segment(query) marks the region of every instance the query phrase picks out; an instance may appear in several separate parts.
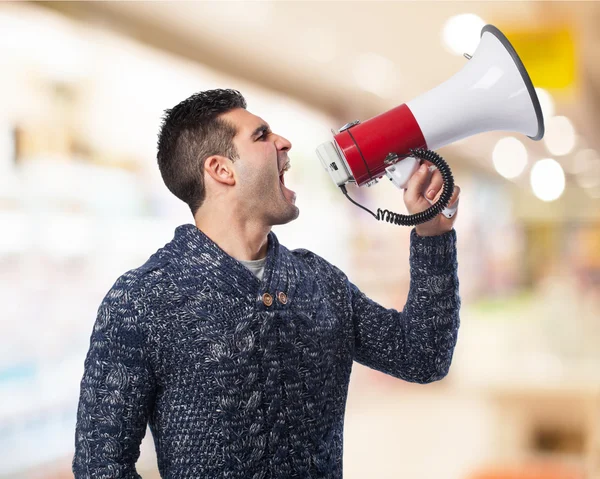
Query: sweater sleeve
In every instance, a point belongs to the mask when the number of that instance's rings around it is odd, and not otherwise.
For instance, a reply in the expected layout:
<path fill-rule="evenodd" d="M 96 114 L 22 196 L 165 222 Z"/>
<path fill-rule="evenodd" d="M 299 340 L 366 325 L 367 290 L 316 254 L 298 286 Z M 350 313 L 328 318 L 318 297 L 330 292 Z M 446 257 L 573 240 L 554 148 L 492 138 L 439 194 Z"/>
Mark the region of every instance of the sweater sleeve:
<path fill-rule="evenodd" d="M 402 312 L 385 308 L 370 299 L 349 281 L 351 307 L 355 341 L 355 360 L 364 365 L 410 382 L 427 383 L 442 379 L 448 373 L 457 339 L 459 324 L 459 312 L 461 304 L 457 272 L 456 245 L 456 233 L 454 229 L 439 236 L 419 237 L 413 227 L 410 239 L 410 286 L 407 301 Z"/>
<path fill-rule="evenodd" d="M 81 382 L 75 436 L 75 452 L 72 464 L 75 479 L 140 479 L 134 465 L 140 455 L 139 446 L 146 432 L 148 418 L 153 406 L 155 383 L 146 355 L 143 335 L 140 326 L 141 308 L 136 303 L 131 283 L 136 283 L 125 275 L 117 280 L 100 305 L 90 341 L 90 345 L 84 364 L 84 372 Z"/>

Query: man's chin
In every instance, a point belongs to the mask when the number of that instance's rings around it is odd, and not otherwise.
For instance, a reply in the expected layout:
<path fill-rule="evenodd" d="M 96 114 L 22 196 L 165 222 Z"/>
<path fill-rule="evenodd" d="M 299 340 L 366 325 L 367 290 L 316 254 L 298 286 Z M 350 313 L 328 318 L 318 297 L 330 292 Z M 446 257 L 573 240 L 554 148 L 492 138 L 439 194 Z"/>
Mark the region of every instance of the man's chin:
<path fill-rule="evenodd" d="M 298 218 L 300 211 L 298 207 L 294 205 L 288 203 L 288 207 L 285 212 L 285 213 L 272 218 L 270 222 L 271 226 L 278 225 L 283 225 L 291 222 Z"/>

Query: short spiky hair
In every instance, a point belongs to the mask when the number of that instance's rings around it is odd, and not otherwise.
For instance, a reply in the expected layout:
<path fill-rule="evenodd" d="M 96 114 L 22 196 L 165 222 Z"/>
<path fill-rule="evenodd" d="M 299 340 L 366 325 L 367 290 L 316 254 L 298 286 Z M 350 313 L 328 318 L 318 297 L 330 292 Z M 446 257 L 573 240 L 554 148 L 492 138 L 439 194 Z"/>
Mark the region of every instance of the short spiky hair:
<path fill-rule="evenodd" d="M 205 200 L 206 194 L 204 182 L 204 162 L 210 155 L 220 155 L 235 159 L 238 155 L 232 140 L 236 133 L 235 127 L 219 118 L 220 115 L 236 108 L 246 108 L 246 100 L 237 90 L 225 89 L 217 89 L 196 93 L 172 108 L 165 111 L 159 135 L 157 157 L 159 169 L 166 187 L 177 197 L 187 203 L 193 215 Z"/>

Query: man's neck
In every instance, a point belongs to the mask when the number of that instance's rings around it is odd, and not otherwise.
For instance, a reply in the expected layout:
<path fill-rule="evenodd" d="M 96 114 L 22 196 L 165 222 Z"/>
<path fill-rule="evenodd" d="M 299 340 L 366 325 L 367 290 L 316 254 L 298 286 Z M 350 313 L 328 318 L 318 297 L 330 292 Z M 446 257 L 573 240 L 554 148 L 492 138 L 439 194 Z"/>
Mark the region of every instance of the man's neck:
<path fill-rule="evenodd" d="M 265 257 L 267 253 L 268 241 L 267 236 L 272 227 L 259 224 L 255 222 L 241 221 L 237 218 L 233 218 L 231 214 L 227 214 L 221 215 L 213 210 L 206 209 L 201 215 L 199 211 L 194 218 L 196 226 L 208 237 L 229 255 L 238 260 L 257 260 Z"/>

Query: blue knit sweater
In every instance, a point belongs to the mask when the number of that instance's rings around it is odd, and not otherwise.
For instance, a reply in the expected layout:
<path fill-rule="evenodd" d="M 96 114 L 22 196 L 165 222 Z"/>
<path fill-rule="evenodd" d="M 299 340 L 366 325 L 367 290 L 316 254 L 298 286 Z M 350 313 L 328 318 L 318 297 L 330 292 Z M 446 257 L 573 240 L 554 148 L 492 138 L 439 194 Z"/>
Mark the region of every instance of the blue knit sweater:
<path fill-rule="evenodd" d="M 242 478 L 247 479 L 342 478 L 343 424 L 348 386 L 353 360 L 406 381 L 424 383 L 440 380 L 448 373 L 458 333 L 460 301 L 458 286 L 455 230 L 436 237 L 419 237 L 413 228 L 410 240 L 410 288 L 403 312 L 386 308 L 369 299 L 336 267 L 306 249 L 287 250 L 270 231 L 263 281 L 258 280 L 246 267 L 226 253 L 192 223 L 177 227 L 173 240 L 153 254 L 144 265 L 119 277 L 100 305 L 85 360 L 77 417 L 73 471 L 76 478 L 117 479 L 140 478 L 134 466 L 139 456 L 139 446 L 149 424 L 156 448 L 159 472 L 163 478 Z"/>

